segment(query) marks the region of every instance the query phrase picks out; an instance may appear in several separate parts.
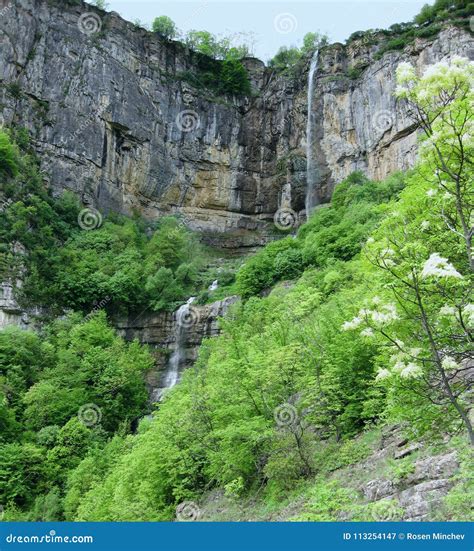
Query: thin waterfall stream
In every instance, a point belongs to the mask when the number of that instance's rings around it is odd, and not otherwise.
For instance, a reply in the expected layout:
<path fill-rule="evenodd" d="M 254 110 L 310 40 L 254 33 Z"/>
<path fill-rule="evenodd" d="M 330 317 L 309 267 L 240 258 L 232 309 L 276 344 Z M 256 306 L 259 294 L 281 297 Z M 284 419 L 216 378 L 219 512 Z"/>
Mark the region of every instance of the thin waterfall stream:
<path fill-rule="evenodd" d="M 307 105 L 308 111 L 306 137 L 307 170 L 306 185 L 307 183 L 305 205 L 307 218 L 309 218 L 312 210 L 317 205 L 318 193 L 317 186 L 318 182 L 317 165 L 313 150 L 314 136 L 314 122 L 313 107 L 315 80 L 315 76 L 318 68 L 319 54 L 319 50 L 316 50 L 311 60 L 308 78 L 308 88 Z"/>
<path fill-rule="evenodd" d="M 176 313 L 175 340 L 175 347 L 173 352 L 170 357 L 159 388 L 154 391 L 153 401 L 159 401 L 162 397 L 165 391 L 175 386 L 179 380 L 181 366 L 186 362 L 186 352 L 185 347 L 187 330 L 190 326 L 189 319 L 192 315 L 190 311 L 191 305 L 194 301 L 196 297 L 190 297 L 186 303 L 180 306 Z"/>

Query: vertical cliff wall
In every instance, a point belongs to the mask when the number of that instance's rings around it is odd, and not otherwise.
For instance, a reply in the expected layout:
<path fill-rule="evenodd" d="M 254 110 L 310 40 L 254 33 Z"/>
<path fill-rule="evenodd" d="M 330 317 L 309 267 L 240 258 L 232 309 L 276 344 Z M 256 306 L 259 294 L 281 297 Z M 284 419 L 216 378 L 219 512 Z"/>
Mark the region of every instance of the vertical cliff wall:
<path fill-rule="evenodd" d="M 282 205 L 303 211 L 306 192 L 306 139 L 308 66 L 296 79 L 277 74 L 255 59 L 245 59 L 254 90 L 251 98 L 216 97 L 199 84 L 201 57 L 177 43 L 168 43 L 120 18 L 116 13 L 104 13 L 86 4 L 71 6 L 44 0 L 0 0 L 0 95 L 2 121 L 25 125 L 31 130 L 48 186 L 58 193 L 67 188 L 78 194 L 86 205 L 126 213 L 137 211 L 151 219 L 166 213 L 180 213 L 191 227 L 202 232 L 209 242 L 230 247 L 244 247 L 262 244 L 271 237 L 273 213 Z M 403 106 L 393 98 L 395 70 L 400 60 L 413 62 L 420 70 L 434 62 L 458 55 L 472 55 L 474 44 L 470 32 L 448 27 L 434 39 L 419 39 L 403 51 L 386 53 L 381 59 L 375 59 L 378 46 L 353 41 L 349 46 L 336 44 L 321 50 L 314 90 L 312 155 L 318 167 L 320 200 L 327 202 L 336 183 L 354 170 L 364 170 L 371 178 L 382 178 L 394 171 L 412 166 L 416 151 L 416 134 Z M 80 25 L 81 16 L 92 11 L 101 23 L 99 33 L 86 34 Z"/>

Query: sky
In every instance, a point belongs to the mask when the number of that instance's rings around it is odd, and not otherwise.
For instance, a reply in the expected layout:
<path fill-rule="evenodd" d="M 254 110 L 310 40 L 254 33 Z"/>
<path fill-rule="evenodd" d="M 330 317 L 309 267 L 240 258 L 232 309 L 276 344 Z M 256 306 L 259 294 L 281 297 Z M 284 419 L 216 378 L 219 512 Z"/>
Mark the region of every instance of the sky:
<path fill-rule="evenodd" d="M 254 51 L 256 56 L 266 62 L 274 55 L 281 46 L 301 46 L 303 37 L 309 31 L 320 31 L 329 35 L 331 42 L 343 42 L 355 31 L 373 28 L 386 28 L 394 23 L 409 21 L 418 13 L 427 0 L 303 0 L 296 1 L 284 0 L 257 0 L 253 1 L 219 0 L 180 0 L 168 1 L 146 0 L 107 0 L 108 10 L 115 11 L 130 21 L 138 20 L 150 24 L 155 17 L 165 15 L 171 17 L 179 29 L 184 32 L 191 30 L 206 30 L 218 35 L 238 35 L 238 33 L 252 33 L 256 40 Z"/>

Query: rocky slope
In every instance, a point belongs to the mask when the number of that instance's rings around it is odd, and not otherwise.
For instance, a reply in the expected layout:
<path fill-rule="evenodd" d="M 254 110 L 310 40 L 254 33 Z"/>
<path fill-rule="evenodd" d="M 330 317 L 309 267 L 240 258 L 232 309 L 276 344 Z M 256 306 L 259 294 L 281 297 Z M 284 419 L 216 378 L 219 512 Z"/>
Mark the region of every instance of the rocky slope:
<path fill-rule="evenodd" d="M 398 426 L 386 426 L 381 431 L 375 430 L 361 435 L 352 441 L 353 457 L 346 456 L 345 465 L 321 474 L 307 484 L 297 488 L 288 499 L 276 502 L 269 507 L 258 493 L 247 498 L 237 498 L 219 490 L 208 492 L 199 503 L 200 520 L 207 521 L 276 521 L 307 520 L 307 515 L 325 513 L 329 516 L 324 520 L 405 521 L 419 521 L 452 520 L 446 498 L 453 489 L 459 490 L 465 479 L 467 462 L 462 468 L 462 453 L 459 448 L 459 443 L 448 439 L 434 448 L 422 442 L 409 442 Z M 343 487 L 351 497 L 348 501 L 335 499 L 328 512 L 327 508 L 331 493 Z M 365 444 L 367 448 L 363 459 L 357 458 L 357 449 Z M 333 488 L 329 493 L 315 493 L 313 489 L 324 487 Z M 328 455 L 332 451 L 328 445 Z M 344 444 L 339 451 L 344 451 Z"/>
<path fill-rule="evenodd" d="M 295 80 L 276 74 L 254 58 L 245 60 L 253 86 L 252 98 L 214 97 L 202 87 L 189 85 L 189 74 L 199 83 L 199 56 L 177 43 L 164 43 L 158 37 L 121 19 L 116 13 L 104 13 L 86 4 L 70 6 L 44 0 L 0 0 L 0 102 L 3 121 L 25 124 L 32 131 L 47 183 L 57 192 L 67 188 L 76 192 L 87 206 L 127 213 L 137 211 L 151 219 L 166 213 L 181 213 L 191 228 L 201 231 L 210 243 L 234 248 L 261 245 L 271 236 L 273 215 L 281 206 L 301 211 L 304 205 L 306 179 L 307 68 Z M 471 55 L 474 49 L 472 34 L 450 27 L 432 39 L 420 39 L 402 52 L 389 52 L 376 61 L 377 46 L 355 41 L 347 47 L 337 43 L 321 51 L 312 104 L 314 126 L 312 148 L 318 167 L 318 200 L 327 201 L 335 184 L 354 170 L 363 170 L 372 178 L 382 178 L 395 170 L 408 168 L 414 161 L 417 137 L 403 106 L 393 98 L 395 68 L 401 60 L 414 62 L 419 69 L 456 54 Z M 81 22 L 85 12 L 93 12 L 99 32 L 90 34 Z"/>

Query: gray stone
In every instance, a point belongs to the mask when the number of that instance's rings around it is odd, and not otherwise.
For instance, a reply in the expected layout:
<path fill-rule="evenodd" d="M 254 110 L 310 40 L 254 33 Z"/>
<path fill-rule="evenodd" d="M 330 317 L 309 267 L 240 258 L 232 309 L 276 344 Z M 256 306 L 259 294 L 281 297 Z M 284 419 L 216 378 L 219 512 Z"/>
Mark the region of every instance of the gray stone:
<path fill-rule="evenodd" d="M 445 479 L 450 477 L 455 474 L 459 467 L 459 463 L 457 459 L 457 455 L 455 451 L 447 454 L 420 459 L 415 462 L 415 472 L 407 476 L 406 481 L 409 484 L 413 484 L 433 479 Z"/>
<path fill-rule="evenodd" d="M 150 394 L 158 387 L 169 355 L 176 349 L 176 329 L 177 319 L 176 312 L 158 312 L 146 311 L 133 315 L 114 319 L 113 323 L 119 334 L 127 340 L 137 339 L 140 343 L 149 345 L 156 359 L 156 364 L 152 371 L 146 375 Z M 197 358 L 200 346 L 204 338 L 217 336 L 220 332 L 219 319 L 225 315 L 231 305 L 237 301 L 239 297 L 234 296 L 206 305 L 198 305 L 192 304 L 192 308 L 189 323 L 186 328 L 183 346 L 185 359 L 180 367 L 184 369 L 192 365 Z"/>
<path fill-rule="evenodd" d="M 412 454 L 413 452 L 417 450 L 421 447 L 419 443 L 414 443 L 404 448 L 395 450 L 394 454 L 394 458 L 396 459 L 400 459 Z"/>
<path fill-rule="evenodd" d="M 390 480 L 384 479 L 375 479 L 368 482 L 362 489 L 363 493 L 365 497 L 368 501 L 377 501 L 383 498 L 392 497 L 396 490 L 394 483 Z"/>
<path fill-rule="evenodd" d="M 447 479 L 441 479 L 437 480 L 431 480 L 415 485 L 400 493 L 398 497 L 400 504 L 405 509 L 404 520 L 422 520 L 427 517 L 432 509 L 440 504 L 441 501 L 452 487 L 452 483 Z"/>
<path fill-rule="evenodd" d="M 5 9 L 0 22 L 0 99 L 3 120 L 28 126 L 50 185 L 57 195 L 67 188 L 100 210 L 127 213 L 137 211 L 150 220 L 166 214 L 180 214 L 188 226 L 203 233 L 210 244 L 231 248 L 260 246 L 273 237 L 273 215 L 282 204 L 283 197 L 297 213 L 304 209 L 307 105 L 307 68 L 293 81 L 263 66 L 259 60 L 244 59 L 255 93 L 250 97 L 213 97 L 212 92 L 191 84 L 181 77 L 189 73 L 199 82 L 198 56 L 179 43 L 168 42 L 121 19 L 116 13 L 105 14 L 86 3 L 71 5 L 43 0 L 0 1 L 0 9 Z M 401 60 L 413 62 L 419 72 L 434 62 L 472 51 L 474 42 L 468 31 L 447 27 L 437 38 L 418 40 L 401 52 L 388 52 L 379 60 L 373 58 L 378 47 L 359 41 L 346 46 L 335 44 L 322 50 L 316 80 L 314 108 L 314 152 L 320 178 L 319 199 L 328 201 L 335 185 L 354 170 L 361 170 L 375 180 L 412 166 L 416 153 L 416 133 L 403 103 L 395 100 L 395 68 Z M 81 32 L 78 21 L 83 12 L 94 12 L 100 19 L 102 32 L 90 36 Z M 347 77 L 347 70 L 356 67 L 364 69 L 356 81 Z M 22 94 L 12 94 L 11 83 L 19 86 Z"/>

